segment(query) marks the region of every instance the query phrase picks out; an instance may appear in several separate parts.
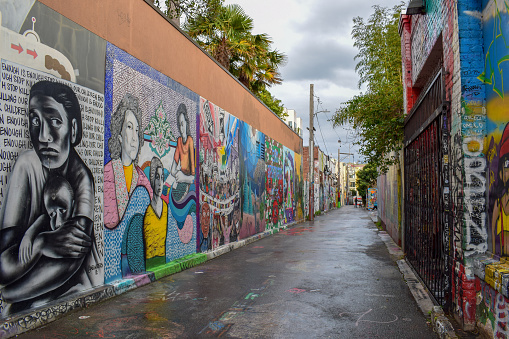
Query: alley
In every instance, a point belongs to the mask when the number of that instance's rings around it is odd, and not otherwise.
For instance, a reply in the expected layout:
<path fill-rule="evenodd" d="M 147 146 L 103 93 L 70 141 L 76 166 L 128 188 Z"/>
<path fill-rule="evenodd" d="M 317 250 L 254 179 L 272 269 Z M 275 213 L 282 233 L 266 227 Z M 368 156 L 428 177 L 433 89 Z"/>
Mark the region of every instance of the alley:
<path fill-rule="evenodd" d="M 304 222 L 272 236 L 267 237 L 188 270 L 157 281 L 86 309 L 71 313 L 51 324 L 20 336 L 20 338 L 184 338 L 207 337 L 260 338 L 432 338 L 436 337 L 412 296 L 398 268 L 378 234 L 378 230 L 365 210 L 347 206 L 317 217 L 313 222 Z"/>

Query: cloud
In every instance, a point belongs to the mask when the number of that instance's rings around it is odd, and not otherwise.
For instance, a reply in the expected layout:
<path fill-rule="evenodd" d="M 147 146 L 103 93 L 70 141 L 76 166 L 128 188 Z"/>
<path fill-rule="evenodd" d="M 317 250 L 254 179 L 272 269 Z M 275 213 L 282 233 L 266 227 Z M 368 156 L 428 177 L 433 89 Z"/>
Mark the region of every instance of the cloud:
<path fill-rule="evenodd" d="M 293 50 L 289 53 L 287 65 L 281 69 L 285 81 L 315 80 L 317 79 L 334 81 L 346 85 L 356 76 L 354 70 L 355 66 L 354 57 L 357 51 L 351 46 L 345 45 L 329 38 L 323 39 L 316 39 L 297 44 Z M 341 82 L 344 78 L 348 82 Z"/>

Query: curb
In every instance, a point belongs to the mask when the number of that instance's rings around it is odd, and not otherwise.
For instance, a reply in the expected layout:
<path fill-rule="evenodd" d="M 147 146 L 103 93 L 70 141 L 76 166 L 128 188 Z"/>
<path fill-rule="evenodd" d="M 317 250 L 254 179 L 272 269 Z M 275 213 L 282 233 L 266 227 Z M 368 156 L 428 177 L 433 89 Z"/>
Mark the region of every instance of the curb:
<path fill-rule="evenodd" d="M 445 315 L 441 306 L 435 306 L 428 291 L 423 285 L 406 260 L 403 252 L 400 247 L 396 244 L 387 232 L 383 231 L 378 231 L 379 236 L 385 244 L 391 256 L 396 262 L 413 296 L 424 315 L 424 316 L 430 320 L 434 331 L 437 333 L 440 339 L 458 339 L 453 326 L 449 320 Z M 370 217 L 375 223 L 373 216 Z"/>

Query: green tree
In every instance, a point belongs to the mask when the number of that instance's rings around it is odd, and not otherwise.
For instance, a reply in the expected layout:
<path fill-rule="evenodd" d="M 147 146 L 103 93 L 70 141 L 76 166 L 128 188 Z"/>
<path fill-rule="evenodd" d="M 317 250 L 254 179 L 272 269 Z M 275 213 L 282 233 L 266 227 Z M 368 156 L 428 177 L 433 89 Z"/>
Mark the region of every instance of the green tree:
<path fill-rule="evenodd" d="M 257 95 L 263 103 L 277 115 L 281 118 L 285 118 L 289 114 L 285 113 L 284 108 L 280 100 L 274 97 L 269 91 L 265 89 L 265 90 L 262 91 Z"/>
<path fill-rule="evenodd" d="M 356 187 L 359 194 L 363 199 L 364 202 L 365 200 L 367 189 L 372 187 L 376 187 L 378 172 L 376 166 L 372 163 L 368 163 L 361 169 L 356 173 Z"/>
<path fill-rule="evenodd" d="M 206 16 L 215 16 L 222 6 L 224 0 L 154 0 L 154 4 L 164 11 L 164 12 L 170 19 L 174 19 L 184 17 L 185 21 L 190 20 L 194 18 Z"/>
<path fill-rule="evenodd" d="M 354 26 L 352 30 L 352 36 L 354 40 L 354 46 L 358 48 L 359 52 L 355 57 L 357 61 L 356 70 L 360 77 L 358 86 L 366 85 L 366 92 L 355 96 L 341 105 L 334 115 L 334 126 L 352 124 L 358 134 L 358 143 L 360 147 L 360 153 L 365 157 L 366 161 L 384 173 L 388 170 L 388 166 L 398 162 L 398 156 L 388 156 L 394 151 L 399 151 L 402 146 L 404 121 L 401 55 L 401 48 L 398 30 L 399 15 L 404 4 L 400 4 L 390 9 L 377 5 L 373 6 L 374 12 L 366 22 L 360 17 L 354 18 Z"/>
<path fill-rule="evenodd" d="M 278 68 L 286 63 L 287 57 L 276 49 L 271 48 L 273 41 L 267 34 L 252 34 L 253 19 L 247 15 L 240 6 L 235 4 L 220 7 L 213 15 L 199 16 L 189 19 L 184 26 L 184 30 L 204 49 L 208 52 L 226 69 L 251 91 L 261 99 L 267 106 L 277 108 L 274 112 L 278 115 L 282 113 L 280 102 L 268 92 L 268 87 L 282 83 L 282 78 Z"/>

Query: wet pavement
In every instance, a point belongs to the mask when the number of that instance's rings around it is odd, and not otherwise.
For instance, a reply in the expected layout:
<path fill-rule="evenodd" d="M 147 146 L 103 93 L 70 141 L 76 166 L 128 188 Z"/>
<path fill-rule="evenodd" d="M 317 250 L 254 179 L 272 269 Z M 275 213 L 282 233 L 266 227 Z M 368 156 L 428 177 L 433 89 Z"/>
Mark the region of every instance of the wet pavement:
<path fill-rule="evenodd" d="M 267 237 L 185 271 L 167 277 L 91 307 L 74 312 L 46 326 L 19 336 L 25 338 L 206 338 L 220 337 L 243 338 L 437 338 L 418 306 L 368 213 L 363 209 L 345 206 L 318 217 L 312 222 L 304 222 L 272 236 Z"/>

